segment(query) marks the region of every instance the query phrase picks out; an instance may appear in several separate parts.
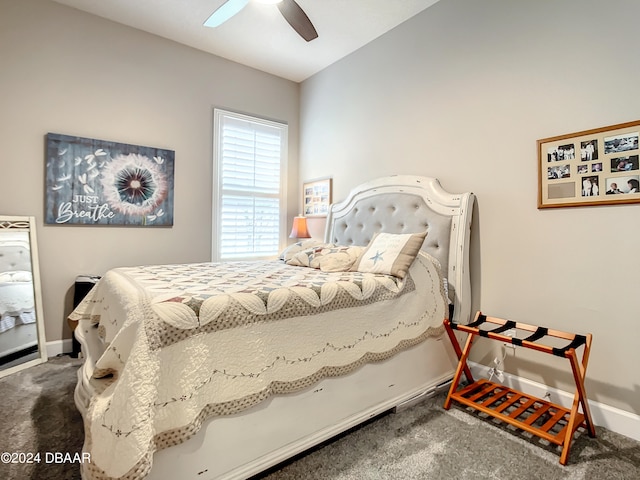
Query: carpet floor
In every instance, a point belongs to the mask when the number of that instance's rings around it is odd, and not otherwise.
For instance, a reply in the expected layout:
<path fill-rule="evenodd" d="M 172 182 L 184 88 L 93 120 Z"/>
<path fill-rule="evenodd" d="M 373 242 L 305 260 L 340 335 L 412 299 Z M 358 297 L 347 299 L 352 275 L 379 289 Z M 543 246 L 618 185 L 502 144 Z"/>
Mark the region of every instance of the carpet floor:
<path fill-rule="evenodd" d="M 640 480 L 640 443 L 599 427 L 595 439 L 580 431 L 572 445 L 567 466 L 559 465 L 559 449 L 523 432 L 457 407 L 445 411 L 442 407 L 445 395 L 439 394 L 398 413 L 383 415 L 254 478 L 265 480 L 380 480 L 395 479 L 474 480 L 482 479 L 589 480 Z M 82 420 L 73 403 L 73 392 L 79 360 L 61 356 L 43 364 L 0 379 L 2 401 L 0 427 L 0 453 L 40 452 L 40 463 L 0 463 L 0 479 L 31 480 L 76 480 L 80 478 L 78 463 L 56 462 L 55 454 L 80 454 L 83 441 Z"/>

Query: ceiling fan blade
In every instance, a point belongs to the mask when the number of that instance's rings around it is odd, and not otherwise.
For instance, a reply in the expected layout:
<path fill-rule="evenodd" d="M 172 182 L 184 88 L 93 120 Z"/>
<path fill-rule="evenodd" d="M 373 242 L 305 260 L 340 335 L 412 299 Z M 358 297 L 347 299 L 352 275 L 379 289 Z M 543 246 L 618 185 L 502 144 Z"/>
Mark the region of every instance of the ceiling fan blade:
<path fill-rule="evenodd" d="M 248 4 L 249 0 L 228 0 L 221 5 L 218 9 L 214 11 L 212 15 L 204 22 L 204 26 L 209 27 L 216 27 L 225 22 L 243 9 Z"/>
<path fill-rule="evenodd" d="M 308 42 L 318 37 L 318 34 L 308 17 L 299 5 L 293 0 L 284 0 L 280 3 L 278 3 L 278 8 L 286 20 L 300 36 Z"/>

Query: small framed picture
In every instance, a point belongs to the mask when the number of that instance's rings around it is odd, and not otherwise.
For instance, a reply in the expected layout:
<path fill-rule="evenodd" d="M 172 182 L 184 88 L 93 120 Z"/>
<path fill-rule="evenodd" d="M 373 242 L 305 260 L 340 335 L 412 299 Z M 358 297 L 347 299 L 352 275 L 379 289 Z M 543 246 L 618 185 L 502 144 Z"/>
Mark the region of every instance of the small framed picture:
<path fill-rule="evenodd" d="M 332 201 L 332 178 L 323 178 L 306 182 L 303 183 L 303 207 L 304 215 L 308 217 L 323 217 L 327 216 L 330 205 Z"/>
<path fill-rule="evenodd" d="M 639 149 L 640 121 L 626 123 L 538 140 L 538 208 L 588 206 L 627 203 L 640 203 L 640 188 Z"/>

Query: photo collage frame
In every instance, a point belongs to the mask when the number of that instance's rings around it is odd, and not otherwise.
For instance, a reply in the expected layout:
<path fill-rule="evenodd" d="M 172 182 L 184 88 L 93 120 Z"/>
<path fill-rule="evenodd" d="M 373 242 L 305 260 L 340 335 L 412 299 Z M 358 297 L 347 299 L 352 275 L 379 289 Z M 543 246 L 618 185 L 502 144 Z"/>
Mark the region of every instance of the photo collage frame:
<path fill-rule="evenodd" d="M 326 217 L 332 200 L 332 178 L 324 178 L 310 181 L 303 182 L 303 197 L 304 215 L 308 217 Z"/>
<path fill-rule="evenodd" d="M 586 131 L 538 140 L 538 166 L 539 173 L 538 208 L 585 206 L 640 202 L 640 172 L 639 151 L 640 120 Z"/>

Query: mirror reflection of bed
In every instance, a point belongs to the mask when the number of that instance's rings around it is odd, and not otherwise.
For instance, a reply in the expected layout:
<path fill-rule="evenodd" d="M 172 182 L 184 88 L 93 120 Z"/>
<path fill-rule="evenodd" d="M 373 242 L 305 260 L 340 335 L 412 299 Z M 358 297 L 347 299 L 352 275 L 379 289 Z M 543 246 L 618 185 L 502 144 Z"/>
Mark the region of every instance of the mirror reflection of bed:
<path fill-rule="evenodd" d="M 38 317 L 36 303 L 36 290 L 34 282 L 34 270 L 32 262 L 32 238 L 30 234 L 34 228 L 29 218 L 1 217 L 0 223 L 0 376 L 11 372 L 22 366 L 29 366 L 42 360 L 44 354 L 39 350 L 38 333 Z"/>

